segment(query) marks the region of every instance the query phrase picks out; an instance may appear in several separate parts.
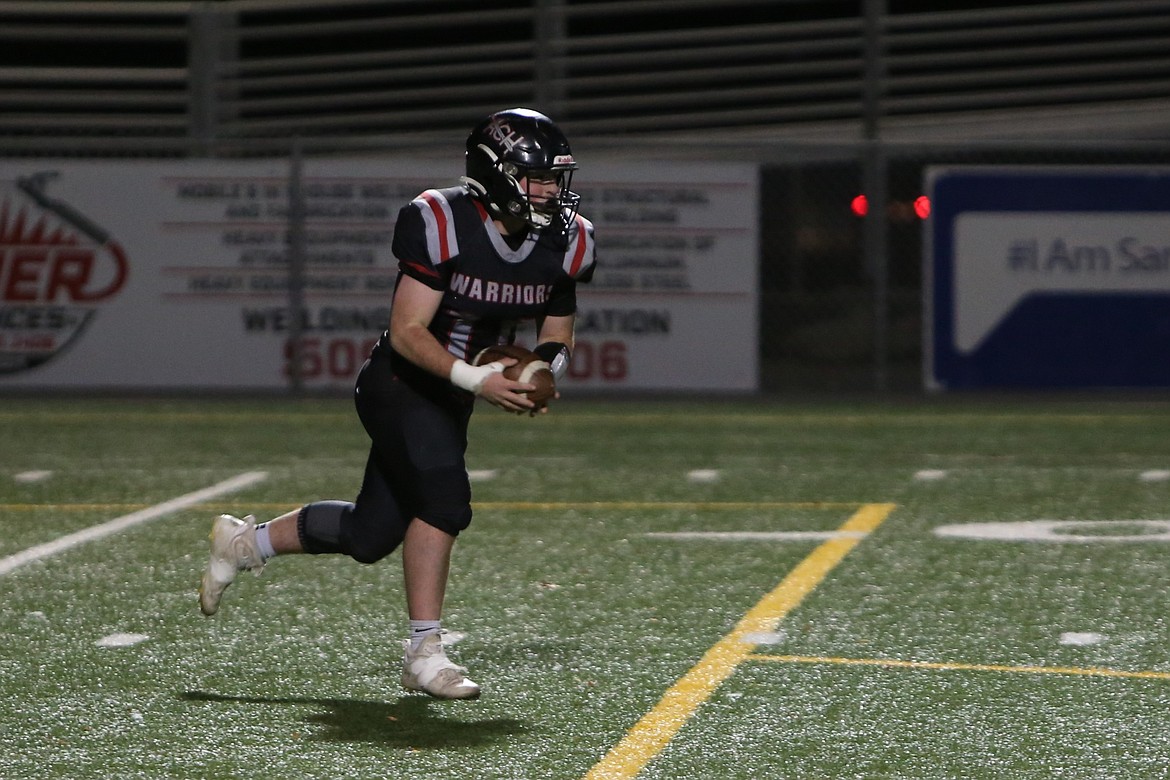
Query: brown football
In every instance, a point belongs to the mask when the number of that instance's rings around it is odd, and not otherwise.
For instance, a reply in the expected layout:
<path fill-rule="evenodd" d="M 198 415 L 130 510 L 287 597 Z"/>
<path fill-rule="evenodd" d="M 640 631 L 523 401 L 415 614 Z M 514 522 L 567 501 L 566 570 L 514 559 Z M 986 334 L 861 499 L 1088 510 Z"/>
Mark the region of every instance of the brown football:
<path fill-rule="evenodd" d="M 548 364 L 532 351 L 516 345 L 496 345 L 484 349 L 475 358 L 474 365 L 484 365 L 503 358 L 514 358 L 517 362 L 513 365 L 506 367 L 503 373 L 506 378 L 534 385 L 536 389 L 526 394 L 535 404 L 537 409 L 544 407 L 555 395 L 556 390 L 554 377 Z"/>

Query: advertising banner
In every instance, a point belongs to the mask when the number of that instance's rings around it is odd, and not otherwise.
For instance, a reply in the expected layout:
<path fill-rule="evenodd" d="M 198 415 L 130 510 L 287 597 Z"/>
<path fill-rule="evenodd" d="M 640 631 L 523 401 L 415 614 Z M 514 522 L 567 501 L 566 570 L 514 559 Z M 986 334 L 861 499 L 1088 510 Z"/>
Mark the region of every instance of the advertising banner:
<path fill-rule="evenodd" d="M 596 223 L 598 267 L 592 282 L 580 288 L 577 345 L 568 377 L 573 384 L 597 388 L 755 391 L 758 387 L 758 312 L 757 171 L 754 166 L 681 164 L 622 166 L 590 166 L 580 174 L 583 213 Z"/>
<path fill-rule="evenodd" d="M 425 188 L 457 183 L 461 162 L 365 157 L 305 161 L 302 169 L 304 269 L 300 296 L 290 296 L 289 164 L 286 160 L 94 161 L 11 160 L 0 163 L 0 388 L 197 389 L 268 390 L 288 387 L 296 356 L 306 389 L 347 389 L 387 321 L 398 265 L 390 250 L 397 211 Z M 584 214 L 596 223 L 599 268 L 592 284 L 580 288 L 577 350 L 564 387 L 655 390 L 753 390 L 757 388 L 756 231 L 756 172 L 754 167 L 601 163 L 578 174 Z"/>
<path fill-rule="evenodd" d="M 926 384 L 933 388 L 998 387 L 1170 387 L 1170 228 L 1170 171 L 1123 168 L 955 168 L 928 170 L 928 189 L 932 202 L 926 254 Z"/>

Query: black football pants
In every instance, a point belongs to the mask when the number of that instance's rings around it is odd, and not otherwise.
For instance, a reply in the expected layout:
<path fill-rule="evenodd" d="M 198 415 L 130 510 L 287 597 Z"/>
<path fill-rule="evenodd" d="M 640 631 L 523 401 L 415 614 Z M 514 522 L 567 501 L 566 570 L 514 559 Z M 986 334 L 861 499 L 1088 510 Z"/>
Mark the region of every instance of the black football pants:
<path fill-rule="evenodd" d="M 415 517 L 454 536 L 467 527 L 471 520 L 471 491 L 464 458 L 473 399 L 459 395 L 444 381 L 409 383 L 393 374 L 389 358 L 376 353 L 362 368 L 355 387 L 355 404 L 360 419 L 372 442 L 360 490 L 354 502 L 320 501 L 304 505 L 298 519 L 298 531 L 303 548 L 310 553 L 340 553 L 371 564 L 393 552 L 404 538 L 407 526 Z"/>

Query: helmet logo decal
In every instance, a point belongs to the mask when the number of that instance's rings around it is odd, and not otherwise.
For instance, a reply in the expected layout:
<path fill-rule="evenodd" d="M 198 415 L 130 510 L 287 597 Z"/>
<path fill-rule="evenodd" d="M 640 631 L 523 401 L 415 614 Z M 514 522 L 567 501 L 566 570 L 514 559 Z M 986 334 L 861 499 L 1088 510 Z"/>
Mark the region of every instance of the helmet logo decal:
<path fill-rule="evenodd" d="M 492 139 L 501 143 L 509 153 L 515 146 L 523 140 L 523 137 L 511 128 L 506 119 L 498 117 L 494 117 L 489 124 L 487 129 L 488 133 Z"/>
<path fill-rule="evenodd" d="M 570 165 L 574 165 L 575 161 L 572 155 L 556 155 L 554 159 L 554 166 Z"/>

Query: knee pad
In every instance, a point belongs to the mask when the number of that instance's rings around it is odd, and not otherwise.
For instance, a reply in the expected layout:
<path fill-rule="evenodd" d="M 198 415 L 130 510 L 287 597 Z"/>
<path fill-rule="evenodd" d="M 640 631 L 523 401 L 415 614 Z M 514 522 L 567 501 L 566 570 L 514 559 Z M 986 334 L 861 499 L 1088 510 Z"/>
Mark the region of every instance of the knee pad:
<path fill-rule="evenodd" d="M 320 501 L 303 507 L 298 518 L 298 531 L 303 549 L 308 553 L 317 554 L 339 553 L 348 555 L 361 563 L 374 563 L 392 553 L 402 541 L 405 533 L 405 524 L 391 506 L 378 505 L 371 508 L 340 501 Z"/>
<path fill-rule="evenodd" d="M 326 500 L 310 503 L 302 507 L 297 518 L 297 532 L 303 551 L 312 554 L 327 554 L 340 552 L 340 531 L 346 517 L 352 512 L 353 504 L 347 502 Z"/>

